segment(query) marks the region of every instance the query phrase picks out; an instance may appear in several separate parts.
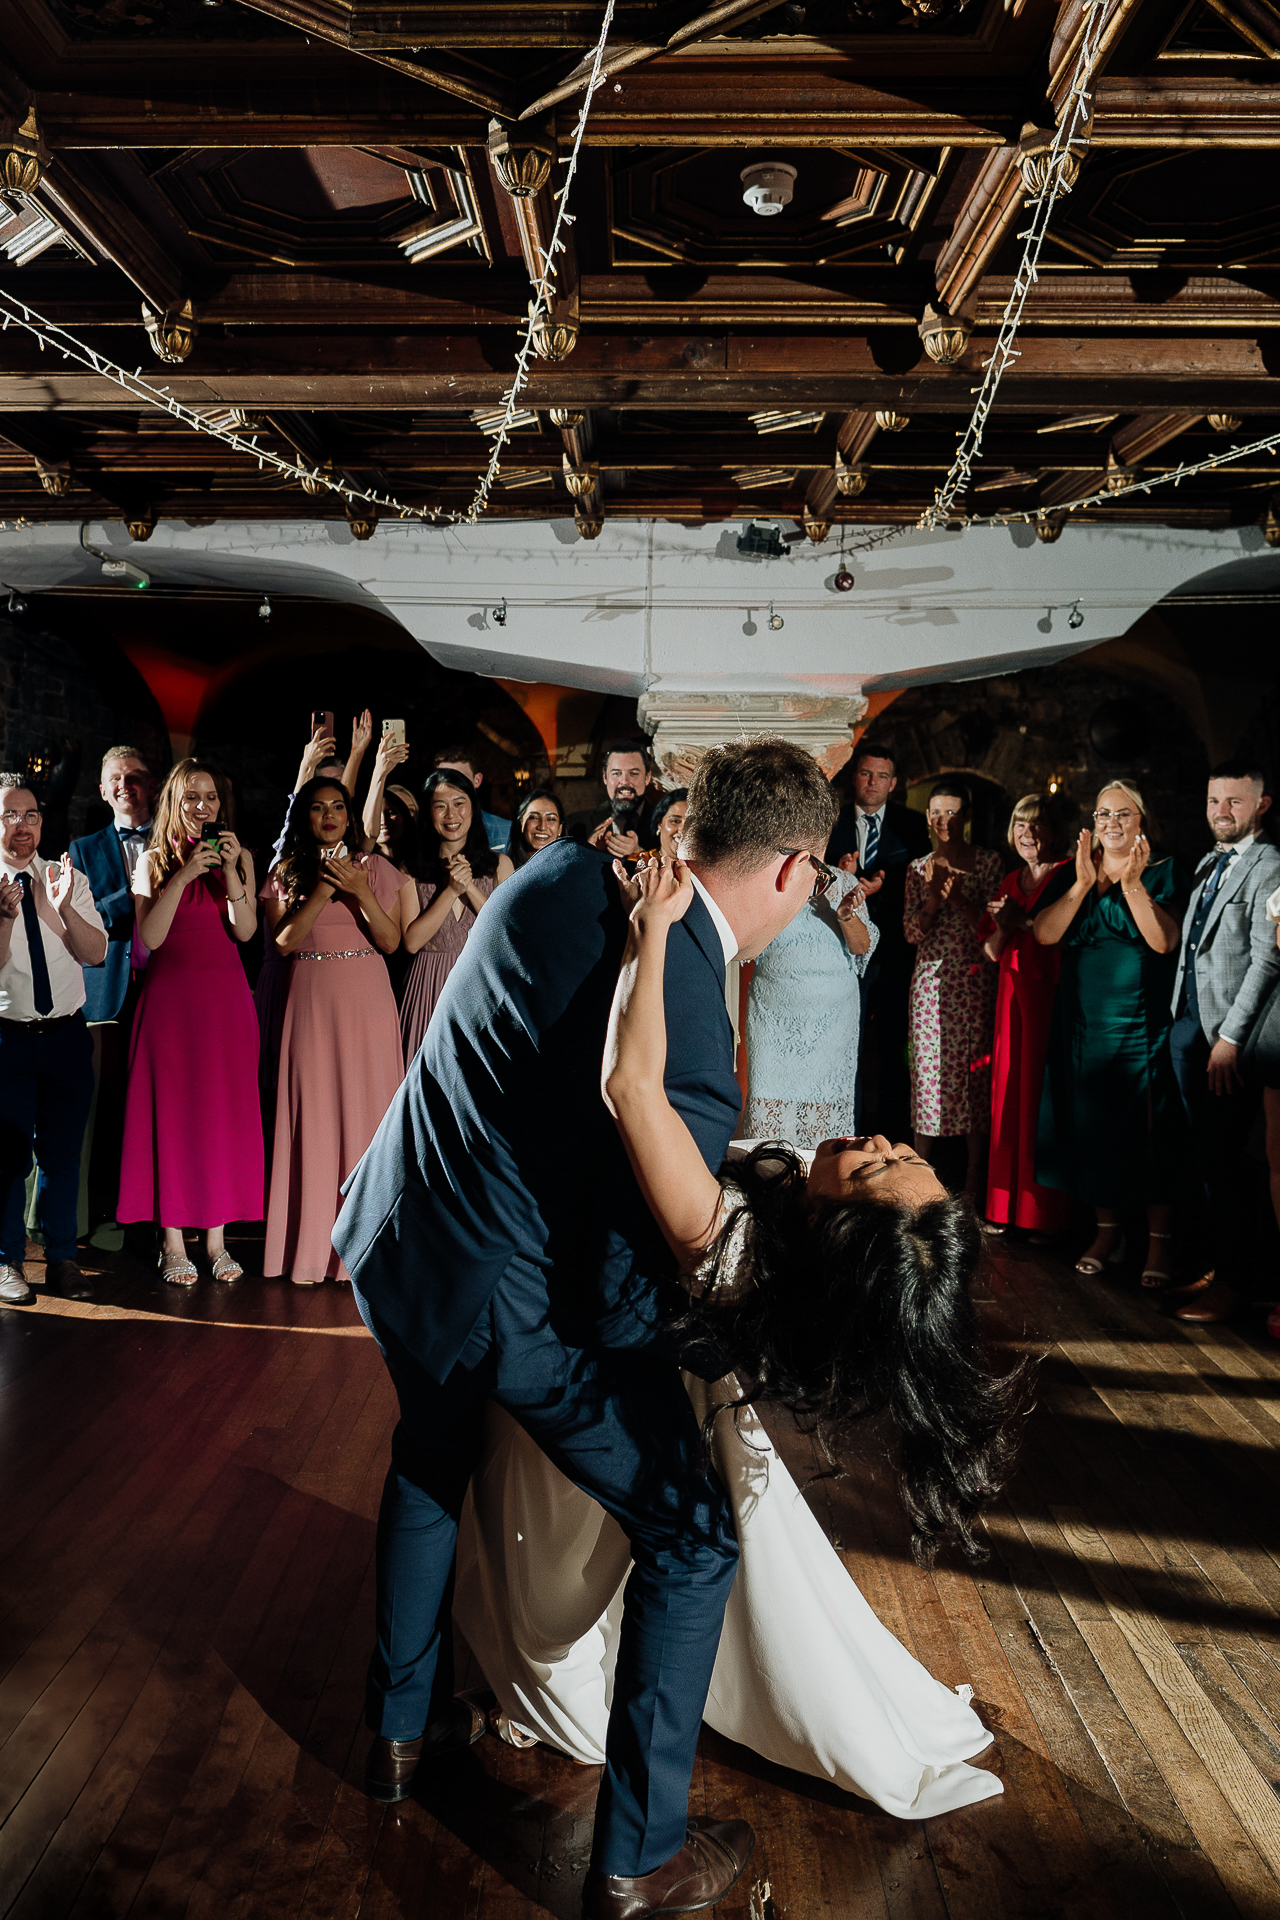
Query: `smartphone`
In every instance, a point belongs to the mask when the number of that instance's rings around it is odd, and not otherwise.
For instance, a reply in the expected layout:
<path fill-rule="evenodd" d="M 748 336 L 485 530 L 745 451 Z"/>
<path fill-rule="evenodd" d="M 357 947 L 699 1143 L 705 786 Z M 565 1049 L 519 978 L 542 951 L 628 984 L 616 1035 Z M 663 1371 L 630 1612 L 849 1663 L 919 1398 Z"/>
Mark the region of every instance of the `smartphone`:
<path fill-rule="evenodd" d="M 332 710 L 313 710 L 311 717 L 311 738 L 322 737 L 330 738 L 334 736 L 334 719 Z"/>
<path fill-rule="evenodd" d="M 220 848 L 220 836 L 223 830 L 217 822 L 203 822 L 201 828 L 200 836 L 201 840 Z"/>
<path fill-rule="evenodd" d="M 382 725 L 383 738 L 389 737 L 394 745 L 403 746 L 407 744 L 405 734 L 405 723 L 403 719 L 384 719 Z"/>

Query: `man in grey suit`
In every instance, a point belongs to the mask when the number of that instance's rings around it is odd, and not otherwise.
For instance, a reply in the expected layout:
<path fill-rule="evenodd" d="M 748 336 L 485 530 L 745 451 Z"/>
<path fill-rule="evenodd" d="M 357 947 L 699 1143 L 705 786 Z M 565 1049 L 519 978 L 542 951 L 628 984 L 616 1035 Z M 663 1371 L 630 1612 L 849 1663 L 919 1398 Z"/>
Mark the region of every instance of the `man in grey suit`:
<path fill-rule="evenodd" d="M 1222 763 L 1211 772 L 1206 817 L 1216 845 L 1201 861 L 1186 915 L 1173 1003 L 1172 1056 L 1178 1083 L 1191 1125 L 1208 1212 L 1208 1242 L 1214 1253 L 1214 1270 L 1181 1291 L 1178 1318 L 1204 1323 L 1227 1319 L 1255 1292 L 1264 1172 L 1249 1159 L 1248 1141 L 1258 1116 L 1261 1089 L 1247 1084 L 1240 1070 L 1240 1053 L 1280 976 L 1280 954 L 1265 903 L 1280 882 L 1280 849 L 1258 837 L 1271 806 L 1264 773 L 1242 760 Z"/>

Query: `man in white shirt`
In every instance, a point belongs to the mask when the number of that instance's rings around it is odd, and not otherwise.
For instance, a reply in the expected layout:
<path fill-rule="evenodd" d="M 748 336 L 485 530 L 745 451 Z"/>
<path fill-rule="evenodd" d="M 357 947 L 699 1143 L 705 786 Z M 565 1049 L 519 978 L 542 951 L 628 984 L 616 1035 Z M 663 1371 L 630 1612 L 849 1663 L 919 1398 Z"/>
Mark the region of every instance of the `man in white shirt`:
<path fill-rule="evenodd" d="M 1265 1211 L 1262 1170 L 1249 1154 L 1249 1140 L 1258 1118 L 1262 1092 L 1239 1072 L 1241 1051 L 1280 977 L 1280 956 L 1265 905 L 1280 876 L 1280 851 L 1259 836 L 1271 803 L 1262 771 L 1240 761 L 1223 763 L 1209 777 L 1206 815 L 1215 845 L 1200 863 L 1184 921 L 1182 949 L 1173 999 L 1172 1060 L 1193 1134 L 1206 1211 L 1206 1237 L 1214 1270 L 1180 1291 L 1177 1318 L 1205 1324 L 1227 1318 L 1256 1291 L 1261 1259 L 1258 1235 Z"/>
<path fill-rule="evenodd" d="M 46 1287 L 69 1298 L 91 1298 L 91 1290 L 76 1261 L 76 1218 L 81 1146 L 92 1095 L 92 1049 L 83 1015 L 85 966 L 101 966 L 108 941 L 86 877 L 73 868 L 67 854 L 52 868 L 36 861 L 43 820 L 37 797 L 13 775 L 0 775 L 0 1305 L 26 1304 L 33 1297 L 25 1279 L 25 1186 L 34 1147 L 41 1170 L 39 1207 L 46 1252 Z"/>

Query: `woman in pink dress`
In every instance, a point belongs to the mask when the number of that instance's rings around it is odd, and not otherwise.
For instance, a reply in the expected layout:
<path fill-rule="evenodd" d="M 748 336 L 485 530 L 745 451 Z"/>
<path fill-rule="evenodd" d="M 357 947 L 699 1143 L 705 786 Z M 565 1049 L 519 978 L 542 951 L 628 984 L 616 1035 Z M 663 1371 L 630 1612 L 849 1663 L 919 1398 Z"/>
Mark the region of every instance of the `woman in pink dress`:
<path fill-rule="evenodd" d="M 1000 877 L 1000 862 L 994 851 L 969 845 L 964 836 L 971 816 L 969 795 L 957 781 L 940 781 L 929 796 L 927 818 L 938 850 L 907 868 L 903 932 L 917 950 L 909 1003 L 909 1043 L 916 1152 L 929 1161 L 937 1137 L 967 1137 L 966 1192 L 979 1203 L 983 1144 L 990 1124 L 990 1070 L 995 972 L 982 950 L 977 929 Z"/>
<path fill-rule="evenodd" d="M 347 851 L 360 832 L 347 791 L 329 775 L 307 781 L 294 797 L 281 855 L 262 891 L 268 928 L 277 949 L 292 965 L 282 1035 L 264 1265 L 268 1277 L 288 1272 L 296 1285 L 349 1278 L 330 1242 L 342 1184 L 365 1152 L 404 1074 L 396 1004 L 384 960 L 399 947 L 403 910 L 414 911 L 414 887 L 381 856 Z"/>
<path fill-rule="evenodd" d="M 474 803 L 474 791 L 461 781 L 455 771 L 442 769 L 432 775 L 425 786 L 420 821 L 422 864 L 417 885 L 414 918 L 405 924 L 405 947 L 414 957 L 405 984 L 401 1014 L 405 1061 L 411 1061 L 421 1043 L 445 983 L 481 911 L 496 886 L 515 871 L 511 859 L 490 849 L 480 811 Z"/>
<path fill-rule="evenodd" d="M 986 1230 L 1001 1230 L 1009 1224 L 1042 1236 L 1059 1232 L 1067 1223 L 1069 1203 L 1065 1192 L 1040 1186 L 1035 1179 L 1037 1133 L 1044 1069 L 1060 961 L 1060 947 L 1039 945 L 1030 927 L 1046 885 L 1063 857 L 1065 838 L 1053 796 L 1032 793 L 1021 798 L 1014 807 L 1008 834 L 1009 843 L 1024 864 L 1005 877 L 979 928 L 986 955 L 999 966 L 992 1058 L 992 1115 L 986 1211 Z"/>
<path fill-rule="evenodd" d="M 224 1247 L 225 1222 L 262 1218 L 263 1148 L 257 1089 L 259 1038 L 253 999 L 234 943 L 249 941 L 257 924 L 253 863 L 224 818 L 217 775 L 205 762 L 185 757 L 171 770 L 157 803 L 151 844 L 137 865 L 134 888 L 138 932 L 150 954 L 131 1043 L 118 1216 L 122 1223 L 159 1219 L 165 1236 L 159 1264 L 166 1281 L 194 1285 L 198 1271 L 185 1252 L 183 1228 L 204 1228 L 213 1278 L 237 1281 L 244 1271 Z"/>

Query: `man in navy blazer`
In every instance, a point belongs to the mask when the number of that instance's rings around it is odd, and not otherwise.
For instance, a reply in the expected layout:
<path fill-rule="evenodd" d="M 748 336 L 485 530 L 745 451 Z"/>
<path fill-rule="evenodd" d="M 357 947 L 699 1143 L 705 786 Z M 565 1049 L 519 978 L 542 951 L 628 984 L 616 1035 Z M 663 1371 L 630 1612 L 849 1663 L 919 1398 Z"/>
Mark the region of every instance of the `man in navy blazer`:
<path fill-rule="evenodd" d="M 718 1900 L 748 1859 L 753 1838 L 742 1822 L 689 1824 L 688 1793 L 696 1742 L 738 1551 L 725 1490 L 703 1465 L 700 1437 L 665 1329 L 682 1305 L 673 1262 L 641 1196 L 599 1091 L 605 1035 L 627 921 L 608 857 L 566 840 L 547 848 L 500 888 L 477 922 L 397 1097 L 351 1182 L 333 1235 L 397 1388 L 401 1411 L 379 1520 L 377 1638 L 368 1681 L 369 1793 L 388 1801 L 403 1797 L 420 1756 L 465 1738 L 445 1680 L 449 1590 L 459 1509 L 481 1449 L 487 1399 L 506 1406 L 555 1464 L 618 1519 L 633 1548 L 584 1912 L 598 1920 Z M 720 1166 L 741 1106 L 723 989 L 727 960 L 754 957 L 806 902 L 835 813 L 824 777 L 811 756 L 781 740 L 754 740 L 708 753 L 691 790 L 685 845 L 699 897 L 670 938 L 666 968 L 667 1090 L 710 1167 Z"/>
<path fill-rule="evenodd" d="M 83 1149 L 88 1158 L 90 1227 L 114 1220 L 118 1195 L 128 1054 L 138 988 L 136 981 L 145 952 L 134 945 L 135 918 L 132 882 L 139 858 L 148 841 L 156 782 L 142 753 L 131 745 L 110 746 L 103 758 L 99 792 L 114 815 L 109 826 L 70 843 L 70 860 L 88 879 L 95 906 L 108 932 L 107 956 L 103 966 L 85 970 L 85 1018 L 94 1036 L 94 1065 L 97 1099 Z"/>

